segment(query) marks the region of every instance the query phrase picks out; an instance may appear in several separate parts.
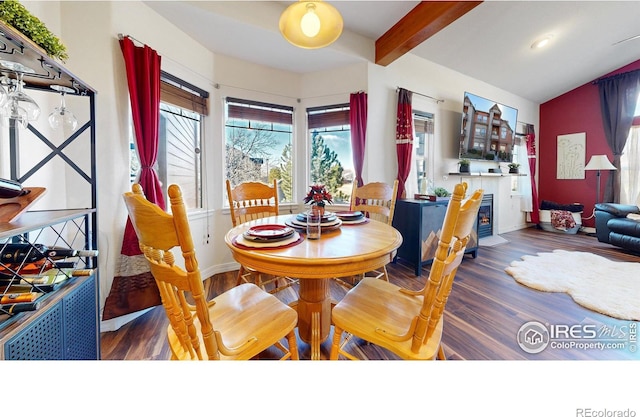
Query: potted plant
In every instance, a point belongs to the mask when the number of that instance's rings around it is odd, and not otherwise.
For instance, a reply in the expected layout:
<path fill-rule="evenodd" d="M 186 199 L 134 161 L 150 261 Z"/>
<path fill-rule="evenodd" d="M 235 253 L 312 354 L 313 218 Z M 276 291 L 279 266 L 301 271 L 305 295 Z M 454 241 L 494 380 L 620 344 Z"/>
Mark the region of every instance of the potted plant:
<path fill-rule="evenodd" d="M 63 62 L 68 58 L 66 47 L 38 18 L 34 16 L 21 4 L 15 0 L 5 0 L 0 3 L 0 20 L 13 27 L 43 49 L 50 57 L 58 59 Z"/>
<path fill-rule="evenodd" d="M 434 189 L 434 195 L 436 196 L 436 200 L 441 200 L 450 197 L 451 193 L 449 191 L 442 187 L 438 187 Z"/>
<path fill-rule="evenodd" d="M 459 172 L 462 173 L 469 173 L 470 171 L 470 161 L 467 159 L 460 159 L 459 162 Z"/>
<path fill-rule="evenodd" d="M 509 163 L 508 165 L 509 169 L 509 173 L 516 174 L 520 173 L 519 172 L 519 168 L 520 164 L 518 163 Z"/>
<path fill-rule="evenodd" d="M 331 194 L 327 191 L 324 185 L 312 185 L 307 195 L 304 199 L 305 204 L 309 203 L 313 206 L 312 209 L 317 208 L 323 216 L 326 202 L 330 204 L 333 203 Z"/>

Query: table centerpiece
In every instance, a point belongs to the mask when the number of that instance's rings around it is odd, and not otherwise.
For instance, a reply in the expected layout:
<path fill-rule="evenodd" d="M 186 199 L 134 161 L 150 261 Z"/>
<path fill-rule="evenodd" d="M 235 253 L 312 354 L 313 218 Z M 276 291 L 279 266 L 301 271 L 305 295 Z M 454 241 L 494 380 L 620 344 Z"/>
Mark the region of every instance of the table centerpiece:
<path fill-rule="evenodd" d="M 304 199 L 304 204 L 311 204 L 311 210 L 315 210 L 319 211 L 321 215 L 324 215 L 326 203 L 332 204 L 333 203 L 331 194 L 327 191 L 325 185 L 318 184 L 310 186 L 310 190 L 307 195 Z"/>

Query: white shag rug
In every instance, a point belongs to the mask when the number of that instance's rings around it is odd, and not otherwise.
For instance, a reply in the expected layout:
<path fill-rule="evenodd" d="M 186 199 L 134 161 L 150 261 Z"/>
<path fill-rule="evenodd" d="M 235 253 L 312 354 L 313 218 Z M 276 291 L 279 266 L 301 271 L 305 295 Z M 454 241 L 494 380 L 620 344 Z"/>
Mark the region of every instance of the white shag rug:
<path fill-rule="evenodd" d="M 523 261 L 514 261 L 504 270 L 519 283 L 538 290 L 549 292 L 564 292 L 569 294 L 575 302 L 586 308 L 617 318 L 625 320 L 640 320 L 640 263 L 630 262 L 616 262 L 591 253 L 556 250 L 552 252 L 538 253 L 537 256 L 526 255 L 522 257 Z"/>

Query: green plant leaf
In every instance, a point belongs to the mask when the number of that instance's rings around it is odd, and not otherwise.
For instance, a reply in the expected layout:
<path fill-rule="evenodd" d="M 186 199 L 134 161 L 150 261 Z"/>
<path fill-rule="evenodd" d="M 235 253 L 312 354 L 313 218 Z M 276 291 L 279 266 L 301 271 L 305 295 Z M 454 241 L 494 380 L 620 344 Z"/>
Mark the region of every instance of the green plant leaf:
<path fill-rule="evenodd" d="M 20 32 L 42 48 L 50 56 L 64 62 L 68 57 L 66 48 L 58 38 L 46 28 L 46 27 L 38 18 L 34 16 L 21 4 L 15 0 L 5 0 L 0 3 L 0 19 Z"/>

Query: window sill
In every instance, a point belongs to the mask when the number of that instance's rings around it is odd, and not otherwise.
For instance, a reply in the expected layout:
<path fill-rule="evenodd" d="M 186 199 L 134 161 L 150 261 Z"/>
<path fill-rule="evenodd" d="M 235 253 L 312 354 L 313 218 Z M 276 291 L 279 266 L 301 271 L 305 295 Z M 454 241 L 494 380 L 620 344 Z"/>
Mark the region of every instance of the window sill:
<path fill-rule="evenodd" d="M 197 220 L 201 219 L 206 218 L 214 214 L 215 210 L 213 209 L 192 209 L 187 212 L 187 216 L 189 220 Z"/>

